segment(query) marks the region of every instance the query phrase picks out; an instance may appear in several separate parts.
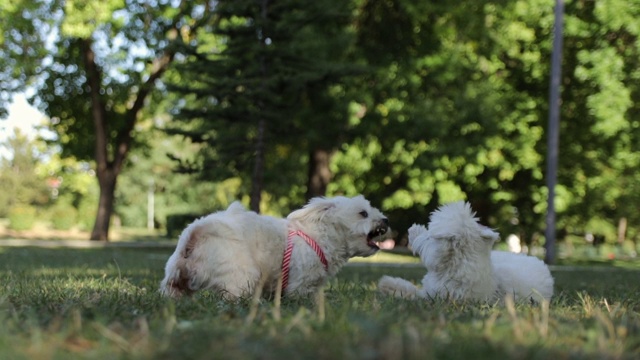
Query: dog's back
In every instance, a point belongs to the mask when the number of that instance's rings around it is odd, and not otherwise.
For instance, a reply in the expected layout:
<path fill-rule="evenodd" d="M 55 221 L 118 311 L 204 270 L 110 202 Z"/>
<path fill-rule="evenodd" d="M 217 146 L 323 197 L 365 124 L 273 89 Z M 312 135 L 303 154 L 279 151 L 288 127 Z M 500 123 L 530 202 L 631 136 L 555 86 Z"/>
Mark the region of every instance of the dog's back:
<path fill-rule="evenodd" d="M 554 281 L 548 268 L 544 262 L 536 257 L 502 251 L 492 251 L 491 258 L 494 269 L 494 274 L 498 284 L 499 289 L 507 296 L 515 296 L 516 301 L 529 299 L 533 301 L 539 302 L 544 299 L 550 300 L 553 294 L 553 287 Z"/>

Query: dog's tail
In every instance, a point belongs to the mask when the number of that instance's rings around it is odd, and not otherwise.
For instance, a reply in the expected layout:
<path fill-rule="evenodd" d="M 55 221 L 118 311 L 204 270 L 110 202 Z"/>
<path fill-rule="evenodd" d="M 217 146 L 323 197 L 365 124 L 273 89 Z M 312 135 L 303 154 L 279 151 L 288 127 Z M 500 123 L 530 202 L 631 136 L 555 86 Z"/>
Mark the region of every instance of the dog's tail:
<path fill-rule="evenodd" d="M 387 276 L 383 276 L 378 283 L 378 287 L 379 291 L 385 294 L 394 296 L 402 298 L 411 299 L 418 297 L 418 288 L 412 283 L 404 279 L 400 278 Z"/>

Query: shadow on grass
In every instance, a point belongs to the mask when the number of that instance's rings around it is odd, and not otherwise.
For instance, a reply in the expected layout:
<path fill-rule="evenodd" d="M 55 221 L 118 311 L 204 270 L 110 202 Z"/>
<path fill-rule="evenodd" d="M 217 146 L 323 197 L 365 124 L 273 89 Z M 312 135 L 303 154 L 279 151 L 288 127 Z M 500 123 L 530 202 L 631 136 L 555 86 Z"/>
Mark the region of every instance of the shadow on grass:
<path fill-rule="evenodd" d="M 62 230 L 51 229 L 50 227 L 40 224 L 32 229 L 19 231 L 10 229 L 6 226 L 0 224 L 0 239 L 45 240 L 49 241 L 66 240 L 89 241 L 90 236 L 90 232 L 76 229 Z M 148 242 L 173 240 L 177 241 L 177 238 L 168 237 L 165 230 L 157 229 L 118 227 L 110 229 L 110 241 L 115 242 Z"/>
<path fill-rule="evenodd" d="M 0 272 L 28 273 L 36 270 L 49 269 L 58 269 L 101 270 L 117 268 L 121 271 L 151 269 L 156 269 L 161 272 L 173 249 L 167 248 L 128 248 L 117 247 L 84 249 L 70 248 L 9 247 L 8 247 L 0 247 Z"/>

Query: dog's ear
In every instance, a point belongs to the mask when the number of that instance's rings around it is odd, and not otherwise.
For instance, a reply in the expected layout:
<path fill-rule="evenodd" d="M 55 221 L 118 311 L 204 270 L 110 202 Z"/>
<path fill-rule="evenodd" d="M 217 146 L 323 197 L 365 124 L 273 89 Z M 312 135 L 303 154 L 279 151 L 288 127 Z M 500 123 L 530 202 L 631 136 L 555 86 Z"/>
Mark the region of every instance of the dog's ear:
<path fill-rule="evenodd" d="M 449 234 L 438 234 L 440 235 L 430 236 L 434 239 L 440 241 L 452 242 L 456 240 L 457 237 L 455 235 Z"/>
<path fill-rule="evenodd" d="M 480 233 L 480 237 L 484 240 L 492 243 L 496 241 L 499 237 L 499 234 L 491 229 L 491 228 L 483 226 L 481 226 Z"/>
<path fill-rule="evenodd" d="M 409 229 L 409 233 L 408 240 L 409 246 L 413 253 L 422 256 L 429 242 L 436 241 L 452 241 L 456 238 L 452 235 L 448 234 L 435 234 L 431 233 L 422 225 L 415 224 Z"/>
<path fill-rule="evenodd" d="M 427 244 L 428 236 L 427 231 L 418 233 L 413 236 L 409 235 L 408 240 L 408 244 L 410 249 L 412 250 L 413 254 L 417 254 L 421 256 Z"/>
<path fill-rule="evenodd" d="M 414 223 L 408 230 L 408 238 L 410 242 L 414 239 L 427 231 L 427 229 L 424 225 L 416 224 Z"/>
<path fill-rule="evenodd" d="M 299 220 L 320 219 L 326 215 L 329 211 L 331 209 L 336 207 L 336 204 L 330 199 L 322 197 L 317 197 L 310 200 L 309 203 L 302 208 L 294 211 L 287 216 L 287 219 L 294 220 Z"/>

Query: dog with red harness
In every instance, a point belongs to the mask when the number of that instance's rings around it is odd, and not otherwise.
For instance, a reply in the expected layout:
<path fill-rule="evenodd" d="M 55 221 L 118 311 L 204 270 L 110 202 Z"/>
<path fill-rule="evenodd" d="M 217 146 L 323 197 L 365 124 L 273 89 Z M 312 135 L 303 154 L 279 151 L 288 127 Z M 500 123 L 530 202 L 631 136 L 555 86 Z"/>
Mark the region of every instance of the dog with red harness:
<path fill-rule="evenodd" d="M 203 289 L 209 289 L 220 292 L 228 299 L 252 296 L 258 289 L 264 293 L 275 293 L 279 285 L 284 296 L 294 295 L 306 296 L 320 289 L 330 277 L 334 276 L 351 257 L 373 255 L 381 248 L 393 247 L 388 239 L 390 232 L 388 219 L 360 195 L 354 197 L 314 198 L 304 207 L 294 211 L 285 219 L 262 215 L 246 210 L 238 201 L 231 204 L 228 209 L 208 215 L 193 222 L 182 232 L 175 250 L 166 264 L 165 276 L 160 285 L 161 294 L 176 298 Z"/>

